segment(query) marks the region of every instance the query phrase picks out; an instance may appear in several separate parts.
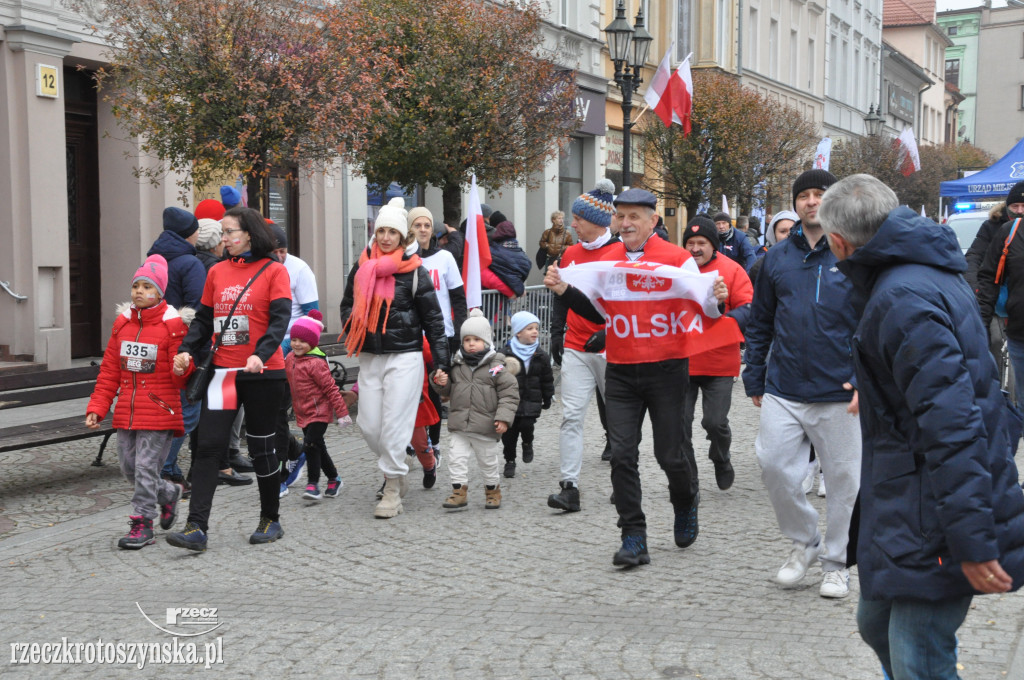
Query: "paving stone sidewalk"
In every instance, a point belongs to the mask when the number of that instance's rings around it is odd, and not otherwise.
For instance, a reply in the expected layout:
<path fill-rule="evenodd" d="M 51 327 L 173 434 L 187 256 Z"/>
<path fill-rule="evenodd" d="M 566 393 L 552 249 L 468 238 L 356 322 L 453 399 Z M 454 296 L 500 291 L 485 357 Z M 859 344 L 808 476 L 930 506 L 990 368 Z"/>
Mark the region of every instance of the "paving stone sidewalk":
<path fill-rule="evenodd" d="M 564 515 L 546 507 L 546 495 L 557 491 L 559 403 L 538 422 L 536 459 L 503 484 L 503 508 L 485 512 L 480 479 L 471 465 L 470 508 L 450 513 L 439 507 L 449 487 L 443 470 L 433 491 L 422 489 L 418 467 L 411 474 L 404 514 L 388 522 L 371 517 L 380 475 L 358 431 L 329 430 L 328 443 L 346 482 L 340 497 L 315 503 L 301 499 L 299 483 L 281 503 L 285 539 L 264 547 L 246 543 L 259 517 L 255 487 L 220 487 L 215 498 L 208 553 L 190 554 L 159 542 L 139 551 L 118 551 L 115 540 L 126 531 L 129 491 L 112 460 L 106 468 L 90 468 L 94 440 L 5 454 L 0 485 L 0 657 L 4 677 L 55 677 L 58 672 L 97 677 L 162 677 L 188 669 L 89 663 L 68 665 L 20 664 L 21 644 L 76 642 L 167 644 L 172 662 L 174 642 L 220 645 L 223 661 L 209 670 L 223 677 L 291 677 L 314 673 L 346 678 L 698 678 L 728 680 L 753 678 L 880 679 L 879 664 L 855 631 L 856 573 L 850 598 L 836 601 L 818 597 L 821 570 L 814 566 L 802 587 L 784 591 L 768 581 L 788 552 L 763 489 L 753 452 L 758 413 L 736 384 L 733 407 L 735 486 L 724 493 L 715 488 L 711 462 L 699 455 L 702 494 L 700 538 L 686 551 L 674 546 L 666 483 L 651 454 L 649 425 L 641 454 L 652 565 L 625 572 L 610 565 L 618 540 L 607 465 L 598 460 L 603 442 L 595 406 L 588 413 L 581 513 Z M 963 679 L 1024 678 L 1024 598 L 1018 595 L 977 597 L 959 637 Z M 208 634 L 181 615 L 169 625 L 167 608 L 216 608 Z"/>

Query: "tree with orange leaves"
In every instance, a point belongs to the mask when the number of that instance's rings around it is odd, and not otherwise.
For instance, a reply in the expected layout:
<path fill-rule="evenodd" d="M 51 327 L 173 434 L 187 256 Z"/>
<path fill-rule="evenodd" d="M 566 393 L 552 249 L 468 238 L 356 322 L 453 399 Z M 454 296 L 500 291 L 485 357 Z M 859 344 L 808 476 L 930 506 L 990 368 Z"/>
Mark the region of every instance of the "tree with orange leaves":
<path fill-rule="evenodd" d="M 322 169 L 346 153 L 358 154 L 364 148 L 360 122 L 383 104 L 383 80 L 392 85 L 399 80 L 385 49 L 369 54 L 360 42 L 364 23 L 371 20 L 354 10 L 353 4 L 302 0 L 104 0 L 99 33 L 110 46 L 109 65 L 96 74 L 118 123 L 143 153 L 163 161 L 157 167 L 136 167 L 136 175 L 158 184 L 169 173 L 179 173 L 183 199 L 192 184 L 201 186 L 226 173 L 242 171 L 247 176 L 250 206 L 257 206 L 270 168 L 297 165 L 308 170 Z"/>
<path fill-rule="evenodd" d="M 446 0 L 434 3 L 421 0 L 352 0 L 360 12 L 373 17 L 377 28 L 366 35 L 366 50 L 394 55 L 404 81 L 386 85 L 387 106 L 375 107 L 363 126 L 369 137 L 366 155 L 352 159 L 371 183 L 386 187 L 393 181 L 407 188 L 429 185 L 442 189 L 445 222 L 454 226 L 460 219 L 462 192 L 474 171 L 480 184 L 494 190 L 508 184 L 529 185 L 532 176 L 553 158 L 576 124 L 574 74 L 542 57 L 541 16 L 536 2 L 494 3 L 477 0 Z"/>

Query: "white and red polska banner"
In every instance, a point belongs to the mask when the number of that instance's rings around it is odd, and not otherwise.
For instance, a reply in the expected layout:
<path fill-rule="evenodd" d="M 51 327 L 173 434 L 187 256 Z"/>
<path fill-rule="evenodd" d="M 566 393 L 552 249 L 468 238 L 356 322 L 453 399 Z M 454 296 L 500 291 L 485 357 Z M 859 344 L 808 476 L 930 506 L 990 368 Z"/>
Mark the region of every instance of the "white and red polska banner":
<path fill-rule="evenodd" d="M 239 368 L 225 369 L 219 368 L 215 370 L 208 387 L 207 398 L 207 409 L 212 410 L 233 410 L 238 408 L 238 402 L 235 381 Z"/>
<path fill-rule="evenodd" d="M 734 319 L 721 316 L 713 291 L 717 272 L 700 273 L 693 261 L 689 259 L 683 268 L 649 262 L 603 261 L 571 265 L 559 271 L 562 280 L 583 292 L 606 317 L 606 348 L 608 361 L 612 363 L 646 363 L 676 358 L 685 358 L 716 348 L 741 342 L 743 338 Z"/>

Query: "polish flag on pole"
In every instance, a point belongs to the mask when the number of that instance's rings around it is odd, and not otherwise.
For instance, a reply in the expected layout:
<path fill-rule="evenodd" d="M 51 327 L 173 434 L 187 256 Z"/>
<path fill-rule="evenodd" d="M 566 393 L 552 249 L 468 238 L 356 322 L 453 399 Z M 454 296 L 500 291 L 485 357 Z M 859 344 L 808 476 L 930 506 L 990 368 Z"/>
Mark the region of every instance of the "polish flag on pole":
<path fill-rule="evenodd" d="M 947 204 L 944 209 L 943 220 L 942 218 L 942 223 L 945 224 L 948 222 L 949 215 L 949 211 L 948 204 Z"/>
<path fill-rule="evenodd" d="M 912 128 L 906 127 L 894 142 L 894 144 L 899 151 L 899 158 L 897 167 L 904 176 L 908 176 L 915 172 L 920 170 L 921 166 L 918 148 Z"/>
<path fill-rule="evenodd" d="M 830 164 L 830 156 L 832 141 L 827 135 L 819 143 L 816 149 L 814 163 L 814 168 L 828 171 Z"/>
<path fill-rule="evenodd" d="M 729 214 L 729 208 L 726 195 L 724 193 L 722 196 L 722 204 L 721 211 L 727 214 Z"/>
<path fill-rule="evenodd" d="M 231 369 L 216 369 L 208 387 L 207 400 L 207 410 L 233 410 L 238 408 L 237 394 L 235 381 L 237 372 L 242 369 L 235 368 Z"/>
<path fill-rule="evenodd" d="M 668 128 L 673 123 L 678 123 L 683 126 L 684 137 L 689 135 L 691 131 L 692 100 L 694 91 L 688 56 L 673 73 L 671 69 L 671 56 L 674 50 L 674 43 L 669 48 L 659 65 L 644 96 L 645 101 Z"/>
<path fill-rule="evenodd" d="M 491 254 L 487 239 L 477 186 L 475 172 L 472 177 L 467 213 L 465 243 L 463 258 L 463 276 L 467 309 L 478 308 L 482 306 L 481 281 L 481 270 L 491 265 Z"/>

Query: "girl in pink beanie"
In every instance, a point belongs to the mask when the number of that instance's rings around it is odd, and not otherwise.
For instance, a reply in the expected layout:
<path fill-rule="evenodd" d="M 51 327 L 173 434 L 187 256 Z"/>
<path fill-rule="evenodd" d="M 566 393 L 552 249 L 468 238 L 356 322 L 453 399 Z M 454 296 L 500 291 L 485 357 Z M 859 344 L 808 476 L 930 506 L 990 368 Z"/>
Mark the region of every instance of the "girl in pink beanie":
<path fill-rule="evenodd" d="M 292 396 L 292 401 L 297 423 L 303 429 L 303 447 L 306 455 L 308 482 L 303 498 L 318 501 L 325 495 L 330 498 L 337 497 L 343 482 L 326 448 L 324 436 L 328 424 L 335 420 L 341 429 L 352 424 L 343 396 L 332 376 L 325 355 L 318 347 L 323 326 L 321 313 L 317 310 L 310 310 L 307 315 L 296 320 L 290 329 L 291 351 L 285 359 L 286 372 Z M 321 467 L 328 479 L 326 490 L 321 494 L 319 483 Z"/>

